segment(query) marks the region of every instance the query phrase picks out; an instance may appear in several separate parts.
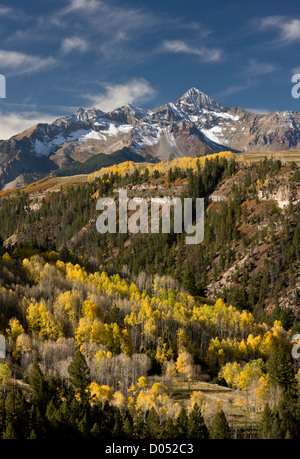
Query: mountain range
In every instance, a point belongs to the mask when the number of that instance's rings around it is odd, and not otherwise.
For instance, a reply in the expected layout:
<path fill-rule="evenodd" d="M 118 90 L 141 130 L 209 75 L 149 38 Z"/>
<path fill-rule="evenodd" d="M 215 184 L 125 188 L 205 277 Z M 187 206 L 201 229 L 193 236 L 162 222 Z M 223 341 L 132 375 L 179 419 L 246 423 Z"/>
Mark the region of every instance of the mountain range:
<path fill-rule="evenodd" d="M 51 124 L 40 123 L 9 139 L 0 141 L 0 189 L 8 189 L 30 183 L 42 176 L 62 170 L 69 171 L 75 164 L 86 164 L 95 169 L 127 160 L 157 162 L 187 156 L 195 157 L 226 150 L 235 152 L 258 151 L 280 151 L 292 149 L 300 149 L 300 113 L 289 111 L 277 112 L 269 114 L 256 114 L 238 107 L 228 108 L 218 103 L 196 88 L 192 88 L 174 103 L 168 103 L 152 110 L 148 110 L 127 105 L 107 113 L 95 108 L 86 110 L 81 107 L 73 114 L 59 118 Z"/>

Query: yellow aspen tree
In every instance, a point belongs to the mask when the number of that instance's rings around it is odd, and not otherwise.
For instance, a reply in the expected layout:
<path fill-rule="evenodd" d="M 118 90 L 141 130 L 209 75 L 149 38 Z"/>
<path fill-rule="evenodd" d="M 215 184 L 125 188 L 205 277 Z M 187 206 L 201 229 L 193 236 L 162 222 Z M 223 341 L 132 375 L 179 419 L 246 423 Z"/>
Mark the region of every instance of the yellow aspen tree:
<path fill-rule="evenodd" d="M 13 354 L 15 358 L 17 358 L 26 353 L 32 351 L 32 341 L 29 335 L 25 333 L 23 333 L 17 336 L 15 350 Z"/>
<path fill-rule="evenodd" d="M 165 373 L 168 377 L 172 378 L 171 377 L 176 375 L 176 366 L 174 360 L 169 360 L 171 361 L 166 362 L 165 369 Z"/>
<path fill-rule="evenodd" d="M 105 385 L 100 386 L 100 385 L 94 382 L 92 382 L 88 387 L 88 391 L 90 395 L 90 402 L 93 404 L 98 403 L 102 403 L 103 405 L 106 401 L 111 402 L 113 398 L 113 391 L 109 386 Z"/>
<path fill-rule="evenodd" d="M 193 408 L 195 404 L 199 406 L 200 409 L 202 410 L 203 407 L 205 402 L 205 394 L 201 391 L 193 391 L 190 397 L 190 409 L 194 409 Z"/>
<path fill-rule="evenodd" d="M 229 362 L 220 370 L 219 375 L 220 378 L 224 378 L 228 386 L 234 388 L 238 386 L 238 377 L 241 371 L 241 366 L 239 363 L 235 362 L 231 363 Z"/>
<path fill-rule="evenodd" d="M 145 376 L 141 376 L 138 380 L 137 385 L 139 388 L 146 388 L 148 384 L 147 382 L 147 378 Z"/>
<path fill-rule="evenodd" d="M 7 364 L 0 364 L 0 386 L 1 390 L 5 390 L 8 386 L 10 377 L 11 375 L 11 371 Z"/>
<path fill-rule="evenodd" d="M 256 394 L 257 404 L 259 406 L 260 410 L 262 410 L 264 406 L 265 406 L 269 399 L 270 391 L 269 374 L 264 374 L 266 375 L 263 375 L 259 378 L 258 383 L 256 390 Z"/>
<path fill-rule="evenodd" d="M 17 340 L 18 336 L 21 335 L 25 331 L 23 327 L 20 323 L 18 319 L 14 318 L 13 318 L 9 320 L 9 327 L 10 328 L 6 329 L 6 332 L 14 341 Z"/>
<path fill-rule="evenodd" d="M 187 349 L 182 348 L 179 352 L 177 360 L 175 366 L 176 366 L 176 370 L 178 374 L 182 375 L 186 378 L 189 383 L 189 387 L 190 386 L 190 382 L 192 378 L 193 374 L 193 359 L 191 355 L 185 350 Z"/>
<path fill-rule="evenodd" d="M 78 326 L 74 332 L 74 336 L 78 344 L 81 345 L 86 341 L 90 341 L 92 322 L 88 317 L 82 317 L 79 322 Z"/>
<path fill-rule="evenodd" d="M 120 411 L 124 411 L 126 408 L 126 399 L 124 395 L 120 391 L 116 391 L 113 395 L 112 404 L 117 407 Z"/>
<path fill-rule="evenodd" d="M 5 264 L 9 266 L 10 265 L 12 264 L 12 259 L 10 255 L 9 255 L 7 251 L 2 257 L 3 260 Z"/>
<path fill-rule="evenodd" d="M 120 338 L 121 350 L 122 353 L 130 357 L 132 353 L 132 345 L 130 336 L 126 328 L 122 330 Z"/>

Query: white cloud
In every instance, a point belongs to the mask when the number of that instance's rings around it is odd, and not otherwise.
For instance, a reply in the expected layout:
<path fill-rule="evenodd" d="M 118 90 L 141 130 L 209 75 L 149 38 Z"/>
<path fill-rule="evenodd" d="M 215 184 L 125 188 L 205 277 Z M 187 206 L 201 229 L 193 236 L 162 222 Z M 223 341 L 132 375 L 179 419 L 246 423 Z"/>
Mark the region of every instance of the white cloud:
<path fill-rule="evenodd" d="M 137 45 L 141 37 L 150 34 L 155 34 L 165 23 L 162 17 L 154 14 L 143 7 L 133 7 L 114 2 L 94 0 L 69 0 L 66 7 L 59 10 L 52 18 L 55 24 L 60 25 L 61 29 L 74 30 L 76 26 L 76 36 L 81 31 L 80 36 L 88 37 L 90 43 L 93 50 L 98 53 L 104 58 L 114 64 L 124 61 L 128 61 L 132 64 L 134 60 L 146 59 L 146 51 L 137 51 Z"/>
<path fill-rule="evenodd" d="M 52 57 L 44 58 L 42 57 L 29 55 L 24 53 L 12 51 L 0 50 L 0 68 L 7 72 L 8 71 L 10 75 L 12 74 L 16 74 L 20 75 L 26 73 L 34 73 L 54 65 L 57 61 Z"/>
<path fill-rule="evenodd" d="M 97 107 L 104 111 L 111 111 L 127 104 L 138 104 L 150 100 L 156 95 L 155 91 L 147 81 L 143 79 L 134 79 L 127 83 L 116 85 L 109 84 L 105 85 L 105 92 L 102 94 L 93 95 L 89 94 L 85 96 L 92 104 L 91 107 Z"/>
<path fill-rule="evenodd" d="M 300 19 L 295 18 L 291 18 L 284 16 L 269 16 L 261 19 L 260 24 L 260 29 L 264 30 L 269 29 L 276 29 L 280 33 L 278 38 L 280 42 L 284 44 L 288 44 L 293 42 L 300 41 Z"/>
<path fill-rule="evenodd" d="M 197 56 L 201 58 L 207 62 L 218 62 L 223 59 L 222 52 L 220 49 L 209 48 L 204 46 L 199 47 L 188 44 L 184 41 L 180 40 L 165 40 L 162 44 L 162 50 L 167 52 L 180 53 L 188 54 Z"/>
<path fill-rule="evenodd" d="M 251 59 L 248 64 L 244 71 L 245 74 L 249 77 L 253 77 L 262 76 L 273 72 L 276 70 L 276 66 L 272 64 L 260 62 L 255 59 Z"/>
<path fill-rule="evenodd" d="M 298 19 L 294 19 L 286 23 L 282 24 L 282 39 L 287 42 L 291 42 L 300 40 L 300 20 Z"/>
<path fill-rule="evenodd" d="M 71 52 L 75 50 L 76 51 L 84 52 L 88 50 L 89 46 L 89 42 L 79 37 L 69 37 L 64 39 L 63 39 L 61 48 L 63 53 L 66 54 Z"/>
<path fill-rule="evenodd" d="M 5 140 L 10 138 L 15 135 L 20 133 L 29 128 L 39 123 L 49 123 L 54 121 L 55 117 L 53 116 L 36 112 L 21 112 L 17 113 L 11 112 L 7 114 L 0 113 L 0 139 Z"/>
<path fill-rule="evenodd" d="M 160 18 L 149 12 L 144 11 L 142 8 L 131 8 L 127 6 L 123 7 L 118 5 L 112 5 L 111 3 L 98 0 L 71 0 L 68 6 L 60 11 L 57 16 L 60 17 L 72 14 L 76 15 L 76 18 L 80 13 L 80 19 L 87 16 L 89 27 L 96 27 L 99 33 L 110 36 L 114 36 L 121 33 L 123 36 L 129 32 L 136 31 L 140 34 L 152 27 L 162 22 Z"/>
<path fill-rule="evenodd" d="M 78 11 L 82 10 L 86 12 L 92 12 L 98 9 L 102 2 L 95 0 L 70 0 L 70 2 L 69 6 L 65 8 L 64 13 L 69 13 L 74 11 Z"/>
<path fill-rule="evenodd" d="M 14 10 L 12 8 L 3 6 L 0 6 L 0 16 L 5 16 L 11 14 Z"/>

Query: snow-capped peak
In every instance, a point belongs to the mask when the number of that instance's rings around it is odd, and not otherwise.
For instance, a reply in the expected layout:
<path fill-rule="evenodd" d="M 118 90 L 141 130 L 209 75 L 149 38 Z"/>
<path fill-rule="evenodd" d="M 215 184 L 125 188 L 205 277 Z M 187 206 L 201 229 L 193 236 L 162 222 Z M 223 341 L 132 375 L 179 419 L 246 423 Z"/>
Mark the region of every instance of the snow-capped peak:
<path fill-rule="evenodd" d="M 187 106 L 196 111 L 202 110 L 215 111 L 224 111 L 226 108 L 216 102 L 210 97 L 196 88 L 193 87 L 187 91 L 184 95 L 177 100 L 176 105 L 183 106 Z"/>

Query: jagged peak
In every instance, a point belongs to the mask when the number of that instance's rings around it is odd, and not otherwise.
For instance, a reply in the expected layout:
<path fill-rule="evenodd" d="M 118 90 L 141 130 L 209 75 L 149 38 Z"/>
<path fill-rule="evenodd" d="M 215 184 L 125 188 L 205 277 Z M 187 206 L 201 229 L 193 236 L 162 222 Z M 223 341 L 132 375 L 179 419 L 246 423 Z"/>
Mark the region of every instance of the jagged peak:
<path fill-rule="evenodd" d="M 202 109 L 205 108 L 211 110 L 224 110 L 225 107 L 215 101 L 209 96 L 203 92 L 194 87 L 192 87 L 179 98 L 175 103 L 179 105 L 185 104 L 183 105 L 191 105 Z"/>
<path fill-rule="evenodd" d="M 179 100 L 191 97 L 199 97 L 210 98 L 209 96 L 195 87 L 192 87 L 182 95 L 179 99 Z"/>
<path fill-rule="evenodd" d="M 95 108 L 87 109 L 80 107 L 75 112 L 65 116 L 60 117 L 53 122 L 52 124 L 57 125 L 68 124 L 66 123 L 73 122 L 84 122 L 104 116 L 104 112 L 99 109 Z"/>
<path fill-rule="evenodd" d="M 125 105 L 117 108 L 110 113 L 119 112 L 123 112 L 125 111 L 130 112 L 134 114 L 146 114 L 147 112 L 147 110 L 140 107 L 138 107 L 132 104 L 129 103 Z"/>
<path fill-rule="evenodd" d="M 193 95 L 202 95 L 207 96 L 207 95 L 195 87 L 193 87 L 189 89 L 185 94 L 190 95 L 188 96 Z"/>

